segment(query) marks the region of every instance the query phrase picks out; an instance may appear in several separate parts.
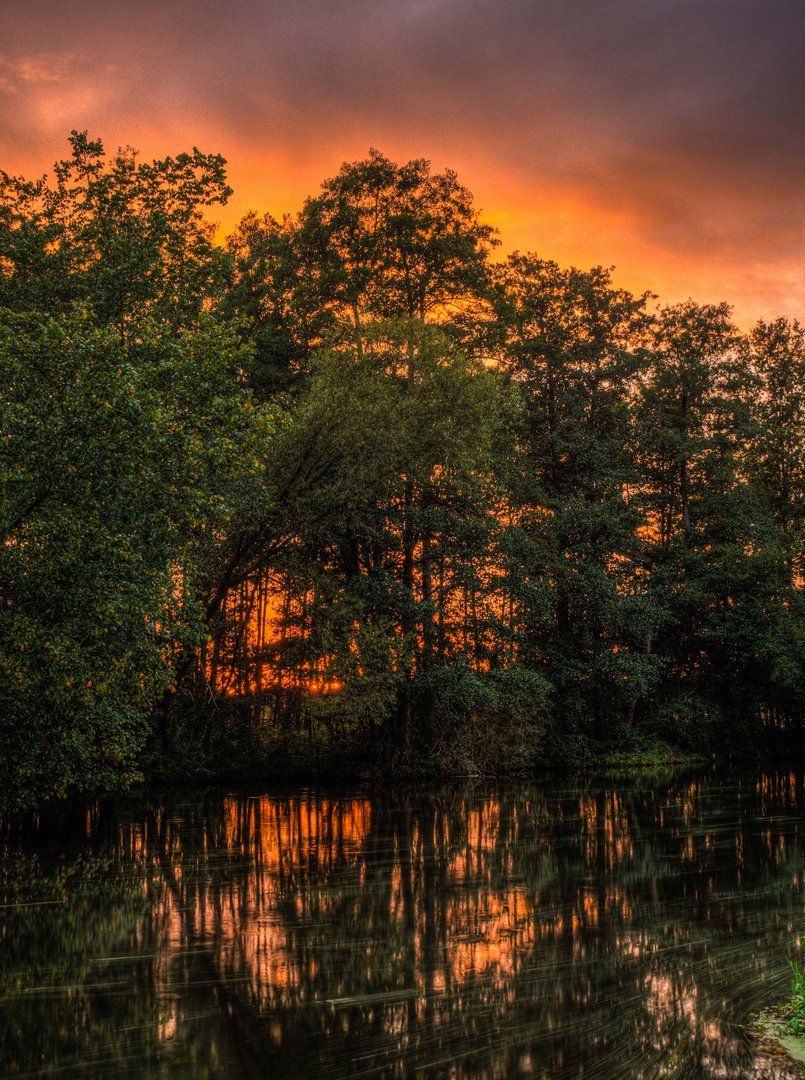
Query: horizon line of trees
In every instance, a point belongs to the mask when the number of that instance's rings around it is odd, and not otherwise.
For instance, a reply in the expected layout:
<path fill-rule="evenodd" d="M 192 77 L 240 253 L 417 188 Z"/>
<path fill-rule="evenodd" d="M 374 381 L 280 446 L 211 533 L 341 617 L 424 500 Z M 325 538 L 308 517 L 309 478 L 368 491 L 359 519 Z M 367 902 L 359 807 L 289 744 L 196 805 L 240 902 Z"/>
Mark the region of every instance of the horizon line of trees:
<path fill-rule="evenodd" d="M 520 765 L 575 756 L 585 742 L 643 730 L 699 751 L 802 733 L 804 690 L 803 523 L 805 516 L 805 341 L 800 324 L 781 318 L 739 333 L 727 305 L 684 303 L 651 310 L 652 295 L 617 289 L 605 267 L 584 271 L 525 253 L 491 260 L 498 239 L 452 171 L 434 175 L 423 159 L 399 167 L 376 151 L 329 178 L 294 218 L 249 213 L 221 246 L 204 212 L 229 198 L 223 158 L 197 152 L 146 164 L 128 149 L 107 160 L 101 143 L 73 132 L 71 158 L 56 165 L 54 184 L 0 175 L 0 781 L 10 804 L 75 789 L 124 786 L 138 776 L 144 750 L 179 744 L 205 755 L 297 733 L 345 744 L 374 760 Z"/>

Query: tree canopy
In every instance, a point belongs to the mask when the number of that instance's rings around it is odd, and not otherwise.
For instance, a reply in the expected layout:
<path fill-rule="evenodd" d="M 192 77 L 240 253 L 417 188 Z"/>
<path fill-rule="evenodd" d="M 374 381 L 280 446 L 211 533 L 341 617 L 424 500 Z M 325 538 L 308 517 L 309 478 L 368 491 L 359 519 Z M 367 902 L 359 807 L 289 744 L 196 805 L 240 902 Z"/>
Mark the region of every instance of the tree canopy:
<path fill-rule="evenodd" d="M 583 758 L 597 748 L 660 737 L 683 749 L 712 752 L 742 730 L 747 745 L 775 747 L 801 733 L 805 709 L 803 329 L 782 319 L 740 333 L 726 304 L 662 306 L 615 286 L 610 269 L 563 267 L 532 252 L 491 260 L 498 239 L 452 171 L 435 174 L 423 159 L 398 166 L 378 152 L 343 166 L 293 217 L 248 214 L 221 245 L 205 213 L 229 198 L 224 159 L 197 151 L 146 164 L 130 148 L 108 158 L 100 142 L 73 132 L 71 158 L 56 164 L 53 182 L 0 175 L 0 777 L 8 801 L 130 784 L 148 762 L 264 761 L 336 748 L 364 767 L 500 770 Z"/>

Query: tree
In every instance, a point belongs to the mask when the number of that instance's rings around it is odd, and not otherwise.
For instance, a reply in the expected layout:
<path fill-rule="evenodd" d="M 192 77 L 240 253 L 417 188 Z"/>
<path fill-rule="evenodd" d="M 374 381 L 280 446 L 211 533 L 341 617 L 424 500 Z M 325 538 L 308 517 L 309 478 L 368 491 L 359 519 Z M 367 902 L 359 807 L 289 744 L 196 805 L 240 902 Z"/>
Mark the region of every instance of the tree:
<path fill-rule="evenodd" d="M 739 713 L 752 712 L 754 722 L 764 721 L 770 728 L 799 727 L 803 719 L 802 699 L 805 688 L 805 636 L 803 632 L 803 555 L 805 515 L 805 345 L 801 326 L 780 318 L 771 323 L 759 322 L 741 343 L 742 358 L 754 377 L 750 404 L 751 420 L 738 465 L 745 509 L 738 534 L 724 562 L 724 575 L 729 601 L 721 606 L 715 660 L 721 679 L 740 700 Z"/>
<path fill-rule="evenodd" d="M 273 485 L 288 516 L 287 531 L 295 539 L 285 548 L 285 561 L 271 566 L 294 582 L 295 594 L 310 594 L 301 644 L 296 630 L 297 661 L 318 672 L 318 681 L 345 687 L 339 698 L 319 703 L 317 715 L 331 723 L 343 713 L 339 726 L 363 735 L 382 730 L 406 754 L 413 735 L 427 740 L 432 734 L 433 711 L 445 682 L 440 672 L 457 664 L 464 638 L 453 599 L 471 561 L 486 563 L 491 517 L 485 507 L 489 453 L 496 412 L 497 378 L 478 361 L 469 361 L 440 331 L 419 325 L 413 364 L 407 348 L 414 331 L 406 320 L 365 325 L 361 356 L 349 344 L 314 354 L 311 380 L 287 430 L 278 438 Z"/>
<path fill-rule="evenodd" d="M 469 191 L 459 184 L 454 172 L 433 175 L 426 160 L 416 160 L 399 167 L 373 149 L 365 161 L 343 165 L 337 176 L 324 182 L 321 195 L 307 199 L 299 218 L 299 249 L 304 271 L 304 287 L 308 303 L 329 308 L 337 317 L 351 323 L 355 346 L 360 350 L 364 319 L 406 318 L 410 324 L 432 320 L 447 321 L 450 315 L 485 294 L 488 282 L 487 252 L 497 242 L 494 228 L 480 222 Z"/>
<path fill-rule="evenodd" d="M 754 489 L 768 500 L 770 510 L 784 550 L 787 584 L 790 589 L 803 580 L 803 527 L 805 523 L 805 332 L 798 324 L 779 319 L 771 323 L 758 322 L 747 337 L 748 362 L 760 381 L 760 391 L 754 411 L 758 423 L 746 453 L 748 470 Z"/>
<path fill-rule="evenodd" d="M 225 204 L 232 190 L 226 185 L 225 159 L 196 150 L 150 163 L 140 162 L 131 147 L 107 160 L 102 143 L 75 131 L 71 135 L 72 157 L 54 164 L 55 184 L 49 185 L 46 177 L 32 182 L 0 172 L 0 306 L 19 312 L 38 311 L 53 314 L 68 312 L 74 303 L 90 303 L 94 318 L 102 325 L 115 325 L 124 334 L 129 322 L 151 314 L 176 329 L 192 325 L 204 308 L 210 306 L 223 285 L 227 263 L 225 254 L 213 245 L 214 227 L 203 217 L 205 207 Z"/>
<path fill-rule="evenodd" d="M 642 373 L 637 401 L 637 443 L 641 475 L 641 500 L 647 515 L 646 554 L 655 588 L 669 616 L 654 646 L 666 664 L 664 695 L 671 721 L 677 729 L 690 729 L 689 742 L 704 749 L 709 736 L 703 724 L 706 700 L 711 713 L 741 669 L 736 652 L 738 636 L 723 631 L 733 620 L 733 606 L 746 591 L 758 567 L 748 567 L 745 546 L 753 514 L 741 464 L 753 429 L 751 407 L 756 387 L 727 304 L 701 305 L 689 301 L 661 310 L 656 324 L 650 362 Z"/>
<path fill-rule="evenodd" d="M 253 348 L 240 342 L 221 308 L 231 257 L 213 244 L 214 228 L 203 215 L 229 197 L 223 158 L 195 151 L 147 164 L 128 148 L 107 160 L 102 144 L 73 131 L 71 159 L 55 163 L 55 182 L 0 176 L 0 295 L 3 425 L 0 470 L 2 617 L 0 652 L 7 677 L 0 693 L 8 798 L 24 800 L 43 794 L 125 783 L 135 774 L 135 755 L 155 729 L 166 734 L 169 702 L 228 594 L 265 540 L 264 524 L 270 505 L 266 468 L 277 411 L 259 404 L 244 384 Z"/>
<path fill-rule="evenodd" d="M 245 329 L 266 356 L 275 388 L 292 385 L 282 371 L 296 373 L 293 423 L 280 441 L 277 478 L 278 506 L 294 507 L 284 527 L 299 533 L 284 549 L 297 574 L 303 573 L 300 558 L 316 582 L 308 615 L 317 627 L 307 638 L 305 663 L 323 663 L 328 654 L 355 691 L 369 685 L 357 637 L 347 629 L 357 626 L 364 642 L 377 653 L 375 632 L 400 639 L 384 656 L 398 656 L 387 673 L 398 697 L 396 736 L 406 748 L 424 672 L 438 654 L 435 567 L 443 555 L 438 536 L 450 515 L 480 512 L 477 497 L 453 490 L 455 459 L 484 458 L 495 391 L 491 377 L 454 347 L 457 315 L 467 316 L 484 301 L 488 286 L 487 251 L 495 242 L 494 229 L 480 222 L 470 194 L 450 172 L 434 176 L 425 160 L 398 166 L 373 150 L 367 160 L 344 165 L 337 176 L 324 182 L 321 195 L 307 200 L 295 223 L 248 215 L 227 244 L 236 261 L 226 310 L 245 318 Z M 467 485 L 470 471 L 465 467 L 460 484 Z M 485 414 L 479 393 L 488 394 Z M 347 677 L 360 668 L 361 679 Z"/>
<path fill-rule="evenodd" d="M 722 482 L 730 484 L 741 425 L 744 431 L 748 368 L 738 348 L 739 339 L 726 304 L 701 306 L 691 301 L 661 310 L 655 330 L 651 362 L 641 379 L 639 416 L 644 473 L 649 484 L 654 528 L 660 543 L 666 548 L 679 533 L 689 538 L 695 526 L 695 509 L 719 481 L 719 467 L 727 469 Z"/>
<path fill-rule="evenodd" d="M 311 350 L 321 344 L 322 338 L 331 322 L 328 312 L 311 308 L 303 302 L 302 265 L 298 249 L 298 227 L 288 216 L 280 223 L 268 214 L 262 216 L 250 211 L 226 240 L 225 250 L 231 261 L 227 283 L 218 311 L 224 317 L 238 322 L 242 339 L 253 344 L 254 354 L 249 366 L 250 381 L 256 392 L 265 399 L 299 388 L 301 379 L 308 371 Z"/>
<path fill-rule="evenodd" d="M 0 399 L 3 419 L 0 446 L 0 753 L 4 797 L 13 802 L 78 787 L 84 790 L 126 783 L 136 775 L 136 756 L 147 736 L 154 699 L 174 685 L 177 653 L 195 649 L 206 634 L 205 609 L 210 576 L 216 576 L 221 538 L 234 524 L 266 513 L 265 469 L 275 423 L 272 410 L 258 405 L 234 377 L 244 357 L 231 334 L 209 323 L 175 337 L 159 324 L 142 321 L 124 343 L 113 329 L 100 329 L 80 310 L 68 315 L 0 315 Z"/>
<path fill-rule="evenodd" d="M 508 549 L 518 555 L 509 571 L 521 629 L 518 660 L 543 672 L 556 689 L 558 720 L 563 733 L 581 729 L 591 720 L 596 736 L 605 735 L 607 717 L 618 711 L 625 720 L 629 706 L 653 684 L 658 673 L 646 641 L 660 617 L 646 587 L 638 531 L 642 520 L 630 497 L 636 482 L 632 450 L 631 392 L 647 345 L 650 322 L 645 310 L 646 299 L 613 287 L 608 270 L 566 270 L 537 256 L 514 254 L 498 271 L 495 311 L 503 365 L 519 395 L 518 452 L 511 475 L 515 511 Z"/>

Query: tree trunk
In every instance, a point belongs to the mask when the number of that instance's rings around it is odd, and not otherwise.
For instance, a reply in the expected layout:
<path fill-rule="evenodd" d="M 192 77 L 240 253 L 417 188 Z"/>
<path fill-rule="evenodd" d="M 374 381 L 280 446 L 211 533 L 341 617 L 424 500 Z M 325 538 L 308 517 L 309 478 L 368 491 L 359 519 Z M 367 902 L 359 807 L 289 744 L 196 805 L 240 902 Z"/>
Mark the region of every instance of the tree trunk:
<path fill-rule="evenodd" d="M 415 534 L 411 519 L 411 513 L 414 501 L 413 481 L 408 480 L 405 485 L 404 496 L 403 546 L 402 585 L 410 595 L 411 604 L 414 598 L 414 568 Z M 403 683 L 398 692 L 397 721 L 396 739 L 404 758 L 408 756 L 410 744 L 411 710 L 411 685 L 413 669 L 410 661 L 405 672 Z M 409 644 L 416 632 L 416 623 L 410 614 L 406 612 L 403 622 L 404 634 Z"/>
<path fill-rule="evenodd" d="M 627 729 L 631 729 L 633 726 L 636 709 L 638 703 L 641 695 L 636 693 L 631 703 L 626 722 Z M 649 629 L 644 636 L 644 655 L 649 656 L 651 652 L 652 635 L 653 631 Z"/>
<path fill-rule="evenodd" d="M 683 456 L 680 462 L 680 494 L 682 509 L 683 523 L 686 537 L 691 532 L 691 526 L 689 498 L 688 459 Z M 681 403 L 682 425 L 685 439 L 687 440 L 687 395 L 683 392 Z"/>

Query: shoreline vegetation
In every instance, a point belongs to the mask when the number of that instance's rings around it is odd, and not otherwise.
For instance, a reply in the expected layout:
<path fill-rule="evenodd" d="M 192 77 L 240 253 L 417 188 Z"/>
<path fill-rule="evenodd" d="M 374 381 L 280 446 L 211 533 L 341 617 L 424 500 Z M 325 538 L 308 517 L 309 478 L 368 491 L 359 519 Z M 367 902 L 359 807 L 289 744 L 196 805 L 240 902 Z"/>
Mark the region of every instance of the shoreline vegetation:
<path fill-rule="evenodd" d="M 805 972 L 800 970 L 799 960 L 788 960 L 792 976 L 790 1000 L 767 1009 L 751 1017 L 749 1030 L 757 1039 L 761 1049 L 771 1048 L 772 1054 L 785 1056 L 796 1063 L 800 1070 L 798 1075 L 803 1075 L 802 1068 L 805 1064 Z M 799 946 L 801 942 L 796 940 L 790 943 Z"/>
<path fill-rule="evenodd" d="M 711 759 L 679 749 L 657 740 L 624 746 L 578 748 L 578 757 L 571 761 L 567 756 L 528 761 L 521 752 L 491 761 L 458 756 L 412 755 L 404 762 L 387 755 L 357 753 L 354 748 L 325 741 L 312 745 L 305 739 L 286 739 L 270 741 L 256 751 L 232 747 L 228 754 L 200 760 L 179 752 L 160 752 L 143 763 L 145 775 L 139 786 L 235 783 L 239 784 L 332 783 L 385 783 L 415 784 L 421 781 L 471 779 L 499 779 L 532 776 L 549 767 L 564 773 L 628 774 L 709 764 Z"/>
<path fill-rule="evenodd" d="M 397 166 L 377 151 L 344 166 L 292 217 L 248 213 L 223 244 L 215 244 L 214 212 L 231 196 L 223 158 L 198 151 L 150 163 L 73 131 L 70 154 L 49 180 L 0 175 L 0 789 L 9 809 L 68 794 L 123 791 L 146 782 L 197 777 L 496 775 L 550 768 L 620 768 L 729 757 L 785 760 L 800 749 L 805 718 L 805 331 L 784 318 L 738 331 L 727 304 L 661 304 L 612 285 L 611 269 L 563 267 L 535 252 L 496 257 L 497 237 L 453 172 L 434 174 L 423 159 Z"/>
<path fill-rule="evenodd" d="M 779 1005 L 765 1010 L 751 1018 L 747 1026 L 747 1034 L 756 1043 L 758 1055 L 763 1055 L 777 1062 L 785 1061 L 789 1076 L 805 1077 L 805 1036 L 792 1034 L 788 1029 L 786 1005 Z"/>

